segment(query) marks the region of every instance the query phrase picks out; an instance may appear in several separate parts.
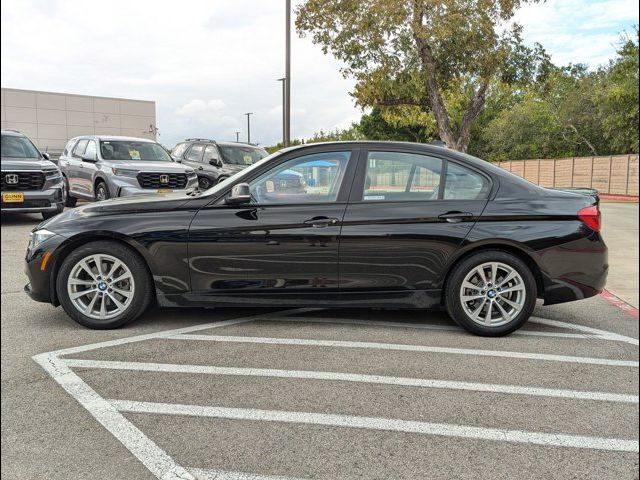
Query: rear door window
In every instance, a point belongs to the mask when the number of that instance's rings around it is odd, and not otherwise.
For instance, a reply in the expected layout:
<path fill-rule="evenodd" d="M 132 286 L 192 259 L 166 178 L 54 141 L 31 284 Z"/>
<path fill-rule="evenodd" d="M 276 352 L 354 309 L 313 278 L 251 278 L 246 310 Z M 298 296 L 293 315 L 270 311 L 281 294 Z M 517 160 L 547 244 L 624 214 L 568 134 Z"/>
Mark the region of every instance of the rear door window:
<path fill-rule="evenodd" d="M 188 161 L 197 162 L 202 162 L 203 153 L 204 149 L 204 145 L 200 144 L 194 144 L 188 152 L 186 158 Z"/>
<path fill-rule="evenodd" d="M 366 202 L 387 201 L 402 201 L 413 200 L 417 201 L 438 200 L 440 177 L 443 163 L 441 159 L 419 154 L 398 152 L 377 152 L 373 151 L 368 153 L 364 190 L 362 200 Z"/>

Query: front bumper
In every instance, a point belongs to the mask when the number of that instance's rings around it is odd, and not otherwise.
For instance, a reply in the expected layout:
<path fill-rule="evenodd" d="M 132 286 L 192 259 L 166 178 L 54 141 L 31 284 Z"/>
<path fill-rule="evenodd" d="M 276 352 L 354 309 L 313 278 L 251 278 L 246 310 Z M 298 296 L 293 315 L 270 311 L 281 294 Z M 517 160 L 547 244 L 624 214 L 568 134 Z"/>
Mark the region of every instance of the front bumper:
<path fill-rule="evenodd" d="M 119 197 L 123 197 L 137 195 L 146 195 L 158 193 L 162 193 L 162 189 L 157 189 L 141 188 L 136 178 L 131 178 L 124 177 L 115 179 L 110 186 L 110 193 L 112 198 Z M 185 192 L 198 186 L 198 179 L 196 175 L 192 178 L 188 178 L 187 185 L 184 189 L 171 189 L 171 192 L 179 193 L 180 192 Z"/>
<path fill-rule="evenodd" d="M 29 213 L 52 212 L 60 208 L 64 203 L 62 183 L 60 186 L 49 188 L 44 190 L 32 191 L 24 191 L 24 202 L 16 203 L 9 203 L 1 202 L 1 212 Z"/>
<path fill-rule="evenodd" d="M 54 235 L 32 249 L 28 248 L 26 253 L 24 270 L 28 278 L 28 282 L 24 288 L 25 293 L 34 300 L 40 302 L 50 303 L 56 306 L 59 304 L 56 297 L 54 281 L 52 273 L 57 266 L 58 259 L 62 250 L 61 246 L 68 239 L 59 235 Z M 47 261 L 43 263 L 46 253 L 50 255 Z"/>

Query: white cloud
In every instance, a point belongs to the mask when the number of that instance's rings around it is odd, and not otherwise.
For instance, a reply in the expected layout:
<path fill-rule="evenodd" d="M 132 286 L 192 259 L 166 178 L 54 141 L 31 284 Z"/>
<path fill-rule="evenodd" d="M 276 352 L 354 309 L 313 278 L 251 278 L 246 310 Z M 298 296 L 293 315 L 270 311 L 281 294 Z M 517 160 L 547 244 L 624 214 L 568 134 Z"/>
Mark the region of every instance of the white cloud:
<path fill-rule="evenodd" d="M 252 140 L 271 145 L 281 138 L 281 83 L 276 81 L 284 74 L 284 2 L 257 0 L 193 0 L 178 3 L 138 0 L 83 1 L 79 0 L 4 0 L 1 5 L 2 86 L 155 100 L 161 141 L 169 146 L 186 137 L 208 136 L 220 139 L 235 139 L 236 130 L 246 135 L 246 112 L 254 112 L 251 120 Z M 638 4 L 630 0 L 548 0 L 525 8 L 516 17 L 524 24 L 526 41 L 541 41 L 560 63 L 577 62 L 602 63 L 613 54 L 617 31 L 637 21 Z M 318 131 L 348 126 L 361 115 L 349 95 L 354 82 L 339 73 L 340 64 L 330 56 L 323 55 L 319 47 L 294 35 L 292 39 L 292 133 L 294 137 L 309 136 Z"/>

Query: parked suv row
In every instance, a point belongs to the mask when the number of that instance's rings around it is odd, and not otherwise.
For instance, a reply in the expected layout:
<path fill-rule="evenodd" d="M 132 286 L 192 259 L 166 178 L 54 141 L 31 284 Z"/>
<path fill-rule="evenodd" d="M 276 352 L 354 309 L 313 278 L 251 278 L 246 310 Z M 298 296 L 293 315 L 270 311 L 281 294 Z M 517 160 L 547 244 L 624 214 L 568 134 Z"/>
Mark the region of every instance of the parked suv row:
<path fill-rule="evenodd" d="M 173 149 L 171 155 L 176 162 L 180 162 L 196 170 L 200 189 L 207 189 L 231 176 L 252 164 L 268 156 L 268 152 L 264 148 L 250 144 L 233 142 L 219 142 L 207 139 L 192 138 L 176 145 Z"/>
<path fill-rule="evenodd" d="M 46 220 L 60 212 L 64 209 L 65 186 L 59 169 L 50 160 L 48 154 L 40 152 L 28 138 L 19 132 L 11 130 L 1 130 L 1 212 L 41 213 Z"/>
<path fill-rule="evenodd" d="M 197 186 L 197 176 L 193 168 L 173 162 L 170 156 L 161 145 L 151 140 L 129 137 L 92 135 L 73 138 L 67 144 L 59 160 L 59 165 L 68 189 L 66 206 L 74 206 L 78 199 L 102 201 L 109 198 L 156 192 L 161 193 L 186 190 Z"/>

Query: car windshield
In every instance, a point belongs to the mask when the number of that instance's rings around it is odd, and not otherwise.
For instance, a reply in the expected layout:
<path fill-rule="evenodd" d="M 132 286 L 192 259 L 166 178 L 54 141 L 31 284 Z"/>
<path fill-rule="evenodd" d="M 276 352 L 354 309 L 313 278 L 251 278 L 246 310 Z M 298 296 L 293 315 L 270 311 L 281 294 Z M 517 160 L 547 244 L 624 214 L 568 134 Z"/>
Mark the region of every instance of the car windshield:
<path fill-rule="evenodd" d="M 12 135 L 1 135 L 1 156 L 6 157 L 31 159 L 40 157 L 40 153 L 27 137 Z"/>
<path fill-rule="evenodd" d="M 222 145 L 218 144 L 224 162 L 229 164 L 240 165 L 251 165 L 268 156 L 267 151 L 262 148 L 256 147 L 236 145 Z"/>
<path fill-rule="evenodd" d="M 100 150 L 102 158 L 106 160 L 146 161 L 171 161 L 169 155 L 161 145 L 151 142 L 125 141 L 100 141 Z"/>

